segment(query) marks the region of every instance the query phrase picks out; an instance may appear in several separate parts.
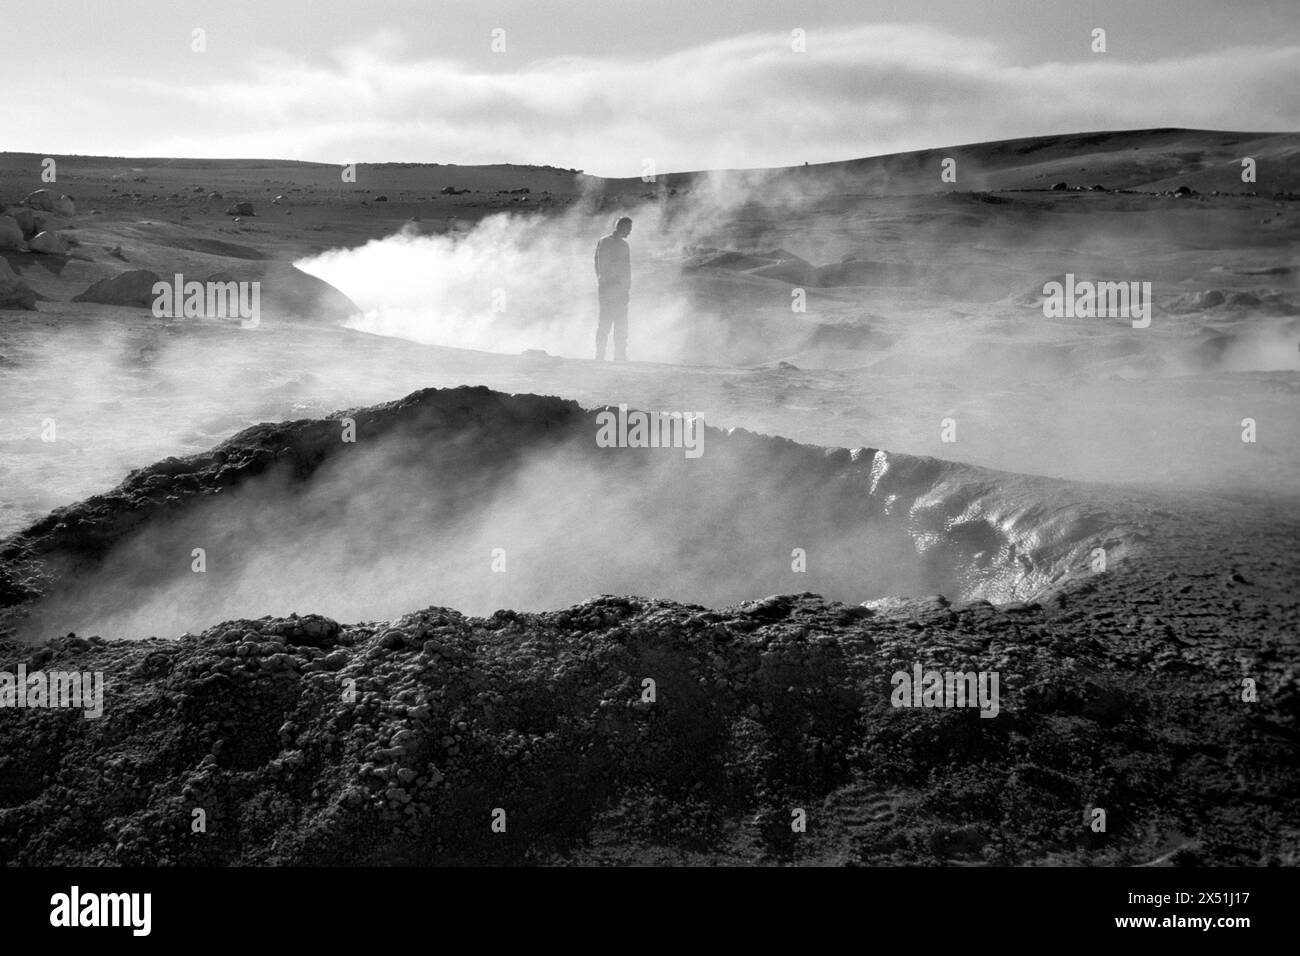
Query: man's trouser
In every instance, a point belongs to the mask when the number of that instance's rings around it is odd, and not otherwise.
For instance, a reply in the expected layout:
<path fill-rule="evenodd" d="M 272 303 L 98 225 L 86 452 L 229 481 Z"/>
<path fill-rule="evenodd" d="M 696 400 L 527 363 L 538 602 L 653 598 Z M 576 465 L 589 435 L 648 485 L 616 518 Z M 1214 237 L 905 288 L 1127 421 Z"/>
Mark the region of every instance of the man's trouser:
<path fill-rule="evenodd" d="M 614 287 L 601 287 L 598 294 L 599 304 L 599 316 L 596 337 L 596 360 L 604 360 L 607 340 L 612 327 L 614 344 L 614 358 L 617 362 L 626 360 L 627 325 L 627 314 L 629 299 L 629 289 Z"/>

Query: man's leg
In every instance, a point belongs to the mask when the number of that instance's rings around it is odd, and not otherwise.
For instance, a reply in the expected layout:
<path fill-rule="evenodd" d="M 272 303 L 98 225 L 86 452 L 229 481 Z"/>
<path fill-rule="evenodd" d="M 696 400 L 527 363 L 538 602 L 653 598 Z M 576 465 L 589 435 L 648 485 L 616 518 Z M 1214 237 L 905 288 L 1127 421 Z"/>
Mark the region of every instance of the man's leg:
<path fill-rule="evenodd" d="M 608 339 L 613 318 L 612 309 L 607 296 L 601 295 L 599 299 L 599 310 L 598 325 L 596 335 L 596 344 L 595 357 L 597 361 L 603 361 L 605 357 L 606 345 Z"/>
<path fill-rule="evenodd" d="M 624 297 L 616 304 L 613 322 L 614 356 L 615 361 L 626 361 L 626 350 L 628 327 L 628 300 Z"/>

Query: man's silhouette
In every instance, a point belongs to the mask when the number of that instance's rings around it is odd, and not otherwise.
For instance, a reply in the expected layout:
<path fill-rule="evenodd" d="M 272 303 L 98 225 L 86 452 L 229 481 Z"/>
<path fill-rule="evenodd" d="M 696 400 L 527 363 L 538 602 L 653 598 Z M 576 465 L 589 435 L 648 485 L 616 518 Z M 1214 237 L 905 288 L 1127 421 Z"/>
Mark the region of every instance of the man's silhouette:
<path fill-rule="evenodd" d="M 631 280 L 630 251 L 626 238 L 631 232 L 632 220 L 625 215 L 617 220 L 612 233 L 599 239 L 595 253 L 595 268 L 598 280 L 599 317 L 596 338 L 596 360 L 604 360 L 607 340 L 612 327 L 614 343 L 614 360 L 626 361 L 627 315 Z"/>

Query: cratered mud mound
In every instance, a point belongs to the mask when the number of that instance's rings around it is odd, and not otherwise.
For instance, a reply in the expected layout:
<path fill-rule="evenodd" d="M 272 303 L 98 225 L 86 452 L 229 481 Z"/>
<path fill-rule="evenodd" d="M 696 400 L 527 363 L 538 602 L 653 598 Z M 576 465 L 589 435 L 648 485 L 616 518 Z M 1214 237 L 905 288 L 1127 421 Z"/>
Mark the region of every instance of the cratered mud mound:
<path fill-rule="evenodd" d="M 657 447 L 641 447 L 635 409 L 584 410 L 572 401 L 462 388 L 421 391 L 397 402 L 317 420 L 255 426 L 204 455 L 165 461 L 134 473 L 113 492 L 55 512 L 2 546 L 0 596 L 28 638 L 73 632 L 137 638 L 199 630 L 229 616 L 311 610 L 345 620 L 387 617 L 433 602 L 471 612 L 560 607 L 597 592 L 646 592 L 717 606 L 803 586 L 852 603 L 895 593 L 943 593 L 955 599 L 1028 600 L 1093 569 L 1101 549 L 1112 562 L 1123 556 L 1137 530 L 1057 484 L 870 449 L 827 449 L 665 417 Z"/>
<path fill-rule="evenodd" d="M 300 615 L 213 617 L 197 636 L 119 640 L 71 635 L 33 645 L 0 641 L 0 669 L 48 704 L 53 675 L 103 675 L 103 693 L 73 707 L 13 706 L 0 721 L 0 863 L 124 865 L 571 863 L 1092 864 L 1297 864 L 1300 762 L 1293 743 L 1300 702 L 1295 649 L 1285 636 L 1300 625 L 1293 515 L 1182 500 L 1175 514 L 1153 498 L 1105 492 L 1128 525 L 1104 516 L 1089 489 L 870 451 L 825 450 L 742 432 L 706 431 L 698 459 L 674 449 L 601 448 L 595 442 L 597 414 L 566 401 L 464 388 L 421 391 L 389 405 L 245 431 L 208 454 L 140 469 L 112 492 L 60 511 L 0 545 L 0 593 L 12 618 L 50 634 L 77 614 L 166 622 L 168 605 L 205 615 L 218 606 L 175 583 L 212 575 L 241 602 L 261 600 L 252 578 L 301 589 Z M 564 581 L 593 546 L 610 581 L 632 554 L 641 592 L 681 585 L 672 567 L 726 581 L 730 560 L 761 582 L 764 549 L 781 544 L 781 562 L 806 541 L 807 582 L 818 560 L 851 564 L 881 550 L 908 582 L 946 580 L 970 594 L 1022 588 L 1041 603 L 888 598 L 850 605 L 795 591 L 715 609 L 655 598 L 603 596 L 536 613 L 502 610 L 485 617 L 418 603 L 372 623 L 345 624 L 313 612 L 312 574 L 350 609 L 366 588 L 408 601 L 404 581 L 427 579 L 430 594 L 544 568 L 533 580 Z M 971 674 L 972 696 L 941 703 L 906 686 L 918 674 Z M 479 501 L 508 520 L 476 540 Z M 1251 564 L 1228 563 L 1235 534 L 1251 540 Z M 641 530 L 660 520 L 678 544 L 669 559 L 662 540 Z M 601 505 L 622 487 L 638 519 Z M 350 564 L 319 560 L 334 535 Z M 724 497 L 684 469 L 705 464 Z M 537 535 L 531 549 L 508 535 L 515 525 Z M 308 577 L 275 576 L 298 562 Z"/>

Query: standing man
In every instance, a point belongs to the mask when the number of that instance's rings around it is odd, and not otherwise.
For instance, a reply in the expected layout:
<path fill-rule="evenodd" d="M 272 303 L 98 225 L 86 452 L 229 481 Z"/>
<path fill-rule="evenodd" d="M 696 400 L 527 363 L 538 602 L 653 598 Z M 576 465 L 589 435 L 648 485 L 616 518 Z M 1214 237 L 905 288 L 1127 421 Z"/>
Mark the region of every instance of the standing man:
<path fill-rule="evenodd" d="M 625 238 L 631 233 L 632 221 L 627 215 L 617 220 L 612 233 L 601 238 L 598 242 L 595 253 L 595 269 L 598 280 L 599 317 L 596 338 L 596 360 L 601 361 L 605 358 L 606 344 L 611 328 L 613 332 L 615 361 L 626 361 L 627 319 L 631 277 L 630 262 L 630 250 Z"/>

